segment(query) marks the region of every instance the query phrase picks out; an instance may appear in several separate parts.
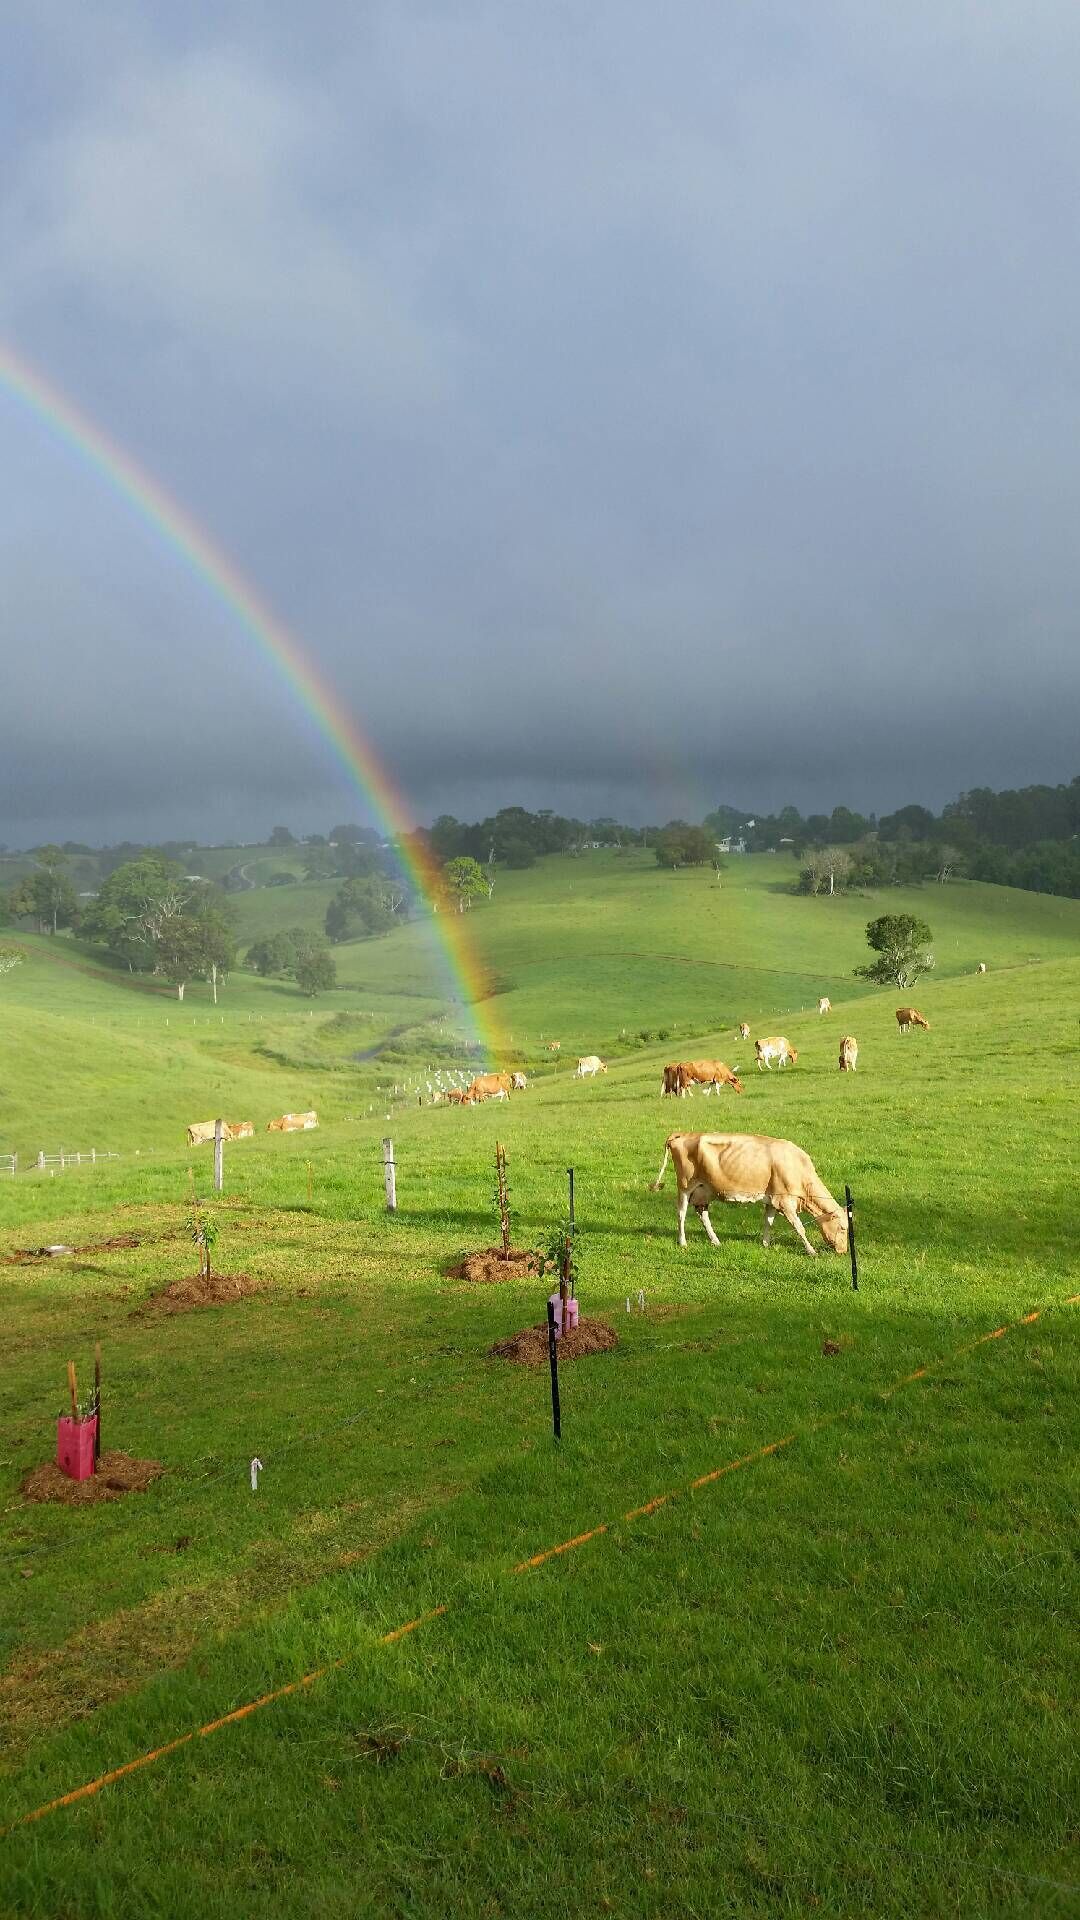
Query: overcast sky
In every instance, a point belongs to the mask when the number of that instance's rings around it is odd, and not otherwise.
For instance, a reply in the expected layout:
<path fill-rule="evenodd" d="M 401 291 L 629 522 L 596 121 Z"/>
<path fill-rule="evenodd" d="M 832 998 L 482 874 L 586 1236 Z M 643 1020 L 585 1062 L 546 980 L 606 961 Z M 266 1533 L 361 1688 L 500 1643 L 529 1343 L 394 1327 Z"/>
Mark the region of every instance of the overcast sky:
<path fill-rule="evenodd" d="M 0 181 L 0 333 L 181 499 L 285 619 L 395 775 L 420 819 L 514 803 L 650 821 L 714 806 L 939 804 L 969 785 L 1067 779 L 1080 770 L 1080 383 L 1080 9 L 1068 0 L 753 0 L 552 0 L 540 7 L 474 0 L 193 0 L 164 8 L 123 0 L 7 0 L 5 162 Z M 325 744 L 240 626 L 91 468 L 0 389 L 0 840 L 259 836 L 280 819 L 302 832 L 363 815 Z"/>

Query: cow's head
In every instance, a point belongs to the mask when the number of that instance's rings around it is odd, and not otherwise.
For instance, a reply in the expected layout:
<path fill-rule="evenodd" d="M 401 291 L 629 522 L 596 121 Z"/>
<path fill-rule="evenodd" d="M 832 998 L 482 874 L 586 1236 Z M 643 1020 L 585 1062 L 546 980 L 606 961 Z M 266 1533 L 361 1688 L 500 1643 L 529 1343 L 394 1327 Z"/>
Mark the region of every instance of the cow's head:
<path fill-rule="evenodd" d="M 789 1057 L 792 1063 L 797 1063 L 798 1057 L 799 1057 L 797 1049 L 791 1047 L 789 1053 Z"/>
<path fill-rule="evenodd" d="M 729 1083 L 732 1089 L 735 1093 L 740 1094 L 744 1091 L 743 1085 L 738 1075 L 737 1068 L 732 1070 L 731 1078 Z"/>
<path fill-rule="evenodd" d="M 838 1209 L 837 1213 L 825 1215 L 819 1222 L 821 1233 L 826 1243 L 834 1253 L 843 1254 L 848 1251 L 848 1227 L 846 1214 Z"/>

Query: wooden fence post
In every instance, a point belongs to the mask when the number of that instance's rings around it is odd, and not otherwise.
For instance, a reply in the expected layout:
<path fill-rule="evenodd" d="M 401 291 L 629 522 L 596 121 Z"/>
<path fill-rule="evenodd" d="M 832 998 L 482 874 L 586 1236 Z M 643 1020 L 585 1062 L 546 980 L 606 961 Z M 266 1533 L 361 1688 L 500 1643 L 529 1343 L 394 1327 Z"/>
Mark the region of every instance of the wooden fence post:
<path fill-rule="evenodd" d="M 223 1187 L 223 1145 L 224 1121 L 219 1117 L 215 1122 L 214 1135 L 214 1191 L 221 1194 Z"/>
<path fill-rule="evenodd" d="M 396 1173 L 392 1139 L 384 1138 L 382 1143 L 383 1147 L 384 1174 L 386 1197 L 386 1206 L 388 1211 L 396 1211 Z"/>

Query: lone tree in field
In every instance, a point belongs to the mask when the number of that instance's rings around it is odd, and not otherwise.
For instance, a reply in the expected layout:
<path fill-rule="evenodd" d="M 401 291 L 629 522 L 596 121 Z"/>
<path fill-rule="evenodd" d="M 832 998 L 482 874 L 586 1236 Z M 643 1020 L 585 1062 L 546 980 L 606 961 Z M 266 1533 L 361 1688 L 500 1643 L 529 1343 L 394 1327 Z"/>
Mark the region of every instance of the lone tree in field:
<path fill-rule="evenodd" d="M 795 891 L 814 895 L 824 893 L 831 895 L 845 892 L 851 881 L 853 870 L 853 860 L 845 848 L 829 847 L 813 851 L 806 857 Z"/>
<path fill-rule="evenodd" d="M 934 957 L 925 944 L 931 939 L 931 930 L 926 923 L 909 914 L 886 914 L 869 923 L 866 930 L 867 942 L 877 957 L 869 963 L 855 969 L 855 975 L 881 985 L 894 984 L 903 990 L 912 987 L 923 973 L 932 970 L 935 964 Z"/>
<path fill-rule="evenodd" d="M 442 881 L 455 902 L 459 913 L 471 910 L 472 899 L 488 894 L 488 883 L 484 870 L 472 856 L 463 855 L 449 861 L 442 871 Z"/>
<path fill-rule="evenodd" d="M 301 956 L 295 968 L 295 978 L 302 992 L 314 998 L 319 992 L 333 989 L 337 985 L 336 964 L 332 955 L 325 949 L 313 949 Z"/>

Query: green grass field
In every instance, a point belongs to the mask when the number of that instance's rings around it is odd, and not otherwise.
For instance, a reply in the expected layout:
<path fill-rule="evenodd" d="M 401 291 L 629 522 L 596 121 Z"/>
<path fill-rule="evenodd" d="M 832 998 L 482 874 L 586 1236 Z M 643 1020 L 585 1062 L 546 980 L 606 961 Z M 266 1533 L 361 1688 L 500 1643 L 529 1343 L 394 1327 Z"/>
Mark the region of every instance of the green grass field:
<path fill-rule="evenodd" d="M 2 1251 L 60 1241 L 84 1250 L 62 1260 L 5 1265 L 0 1763 L 0 1912 L 48 1915 L 1053 1915 L 1077 1913 L 1076 1468 L 1080 1342 L 1074 1191 L 1080 905 L 967 884 L 871 901 L 793 899 L 777 860 L 741 861 L 723 881 L 602 854 L 506 876 L 471 921 L 516 1058 L 543 1071 L 513 1104 L 461 1111 L 385 1105 L 380 1080 L 420 1076 L 460 1023 L 421 926 L 338 950 L 343 987 L 310 1010 L 288 986 L 233 975 L 219 1009 L 139 991 L 74 942 L 27 940 L 28 962 L 2 981 L 1 1148 L 116 1147 L 118 1162 L 1 1183 Z M 673 1127 L 768 1131 L 804 1144 L 835 1193 L 850 1181 L 859 1209 L 860 1291 L 840 1259 L 806 1260 L 781 1222 L 766 1254 L 757 1209 L 714 1209 L 719 1254 L 693 1221 L 687 1251 L 676 1251 L 674 1190 L 648 1190 Z M 495 1138 L 509 1153 L 515 1245 L 538 1245 L 564 1213 L 567 1165 L 576 1166 L 582 1303 L 619 1333 L 617 1350 L 562 1368 L 564 1440 L 552 1443 L 547 1376 L 491 1359 L 491 1344 L 543 1316 L 536 1281 L 472 1288 L 447 1272 L 464 1250 L 492 1243 Z M 105 1351 L 107 1444 L 166 1463 L 150 1491 L 88 1511 L 25 1504 L 20 1481 L 50 1450 L 69 1356 L 87 1373 L 96 1337 Z M 205 1195 L 210 1167 L 182 1146 L 183 1125 L 219 1110 L 257 1122 L 299 1104 L 320 1109 L 318 1133 L 238 1142 L 228 1153 L 215 1264 L 262 1283 L 235 1305 L 164 1317 L 145 1302 L 195 1265 L 187 1234 L 187 1166 Z M 939 970 L 912 993 L 932 1031 L 899 1038 L 890 995 L 854 982 L 866 919 L 908 904 L 932 923 Z M 801 1049 L 794 1071 L 747 1075 L 744 1096 L 675 1105 L 657 1098 L 663 1061 L 700 1052 L 751 1065 L 731 1030 L 741 1016 Z M 27 1825 L 22 1815 L 193 1731 L 155 1762 Z M 238 895 L 253 938 L 263 912 L 297 920 L 307 885 Z M 400 1211 L 385 1215 L 379 1140 L 395 1136 Z M 208 1733 L 195 1730 L 327 1666 L 318 1679 Z M 595 1048 L 612 1060 L 602 1080 L 573 1082 L 568 1055 Z M 857 1076 L 835 1070 L 843 1032 L 861 1043 Z M 580 1545 L 521 1572 L 529 1558 L 582 1535 Z M 393 1035 L 390 1061 L 350 1059 Z M 384 1636 L 443 1607 L 403 1640 Z"/>

